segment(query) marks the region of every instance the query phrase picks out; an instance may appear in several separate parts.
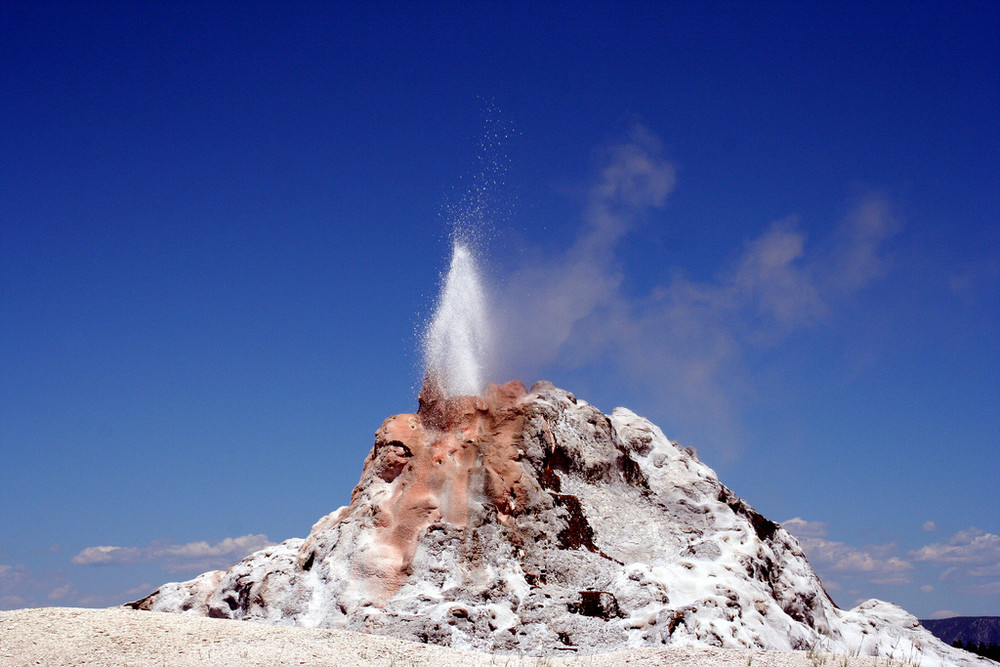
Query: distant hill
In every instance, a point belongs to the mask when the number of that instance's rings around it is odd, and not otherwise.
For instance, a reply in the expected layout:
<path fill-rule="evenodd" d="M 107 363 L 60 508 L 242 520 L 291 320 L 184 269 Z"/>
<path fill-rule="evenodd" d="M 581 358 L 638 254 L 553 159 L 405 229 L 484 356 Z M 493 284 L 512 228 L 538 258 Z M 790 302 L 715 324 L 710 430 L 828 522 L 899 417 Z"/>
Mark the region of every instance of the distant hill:
<path fill-rule="evenodd" d="M 968 644 L 1000 644 L 1000 616 L 985 617 L 956 617 L 940 619 L 920 620 L 921 624 L 934 635 L 948 644 L 953 644 L 956 640 Z"/>

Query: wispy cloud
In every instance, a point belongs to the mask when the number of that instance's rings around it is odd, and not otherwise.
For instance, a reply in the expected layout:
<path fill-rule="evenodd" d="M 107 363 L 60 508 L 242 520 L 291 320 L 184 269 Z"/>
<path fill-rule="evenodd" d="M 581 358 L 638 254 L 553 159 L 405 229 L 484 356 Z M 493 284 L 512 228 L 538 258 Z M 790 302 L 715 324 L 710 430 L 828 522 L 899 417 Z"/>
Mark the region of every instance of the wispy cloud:
<path fill-rule="evenodd" d="M 854 547 L 843 542 L 827 540 L 827 523 L 808 521 L 797 517 L 781 523 L 798 540 L 825 583 L 842 576 L 860 578 L 873 584 L 888 585 L 899 585 L 911 583 L 916 565 L 947 566 L 937 579 L 950 582 L 949 587 L 969 593 L 984 595 L 1000 594 L 1000 537 L 974 527 L 958 532 L 945 542 L 936 542 L 902 554 L 895 544 L 873 545 Z M 933 592 L 935 587 L 925 584 L 918 589 L 924 592 Z"/>
<path fill-rule="evenodd" d="M 812 564 L 819 570 L 821 575 L 830 574 L 861 577 L 874 584 L 897 585 L 909 583 L 914 566 L 909 562 L 893 554 L 896 545 L 871 545 L 860 548 L 841 542 L 826 539 L 826 524 L 822 522 L 811 522 L 798 518 L 794 518 L 781 524 L 798 539 Z"/>
<path fill-rule="evenodd" d="M 97 546 L 86 548 L 72 558 L 71 563 L 75 565 L 87 566 L 92 565 L 131 565 L 143 561 L 143 551 L 138 548 L 129 548 L 113 546 Z"/>
<path fill-rule="evenodd" d="M 807 521 L 799 517 L 795 517 L 781 523 L 781 526 L 800 540 L 811 538 L 823 538 L 828 535 L 827 522 L 811 521 Z"/>
<path fill-rule="evenodd" d="M 868 546 L 861 548 L 853 547 L 842 542 L 832 541 L 821 538 L 808 538 L 803 541 L 803 546 L 810 558 L 818 567 L 827 569 L 835 573 L 852 576 L 861 576 L 875 584 L 892 585 L 909 583 L 913 564 L 896 556 L 889 556 L 885 553 L 893 546 Z"/>
<path fill-rule="evenodd" d="M 50 591 L 47 596 L 48 600 L 56 601 L 65 599 L 74 592 L 74 588 L 72 584 L 67 583 Z"/>
<path fill-rule="evenodd" d="M 691 280 L 680 269 L 665 267 L 663 281 L 643 295 L 628 294 L 622 287 L 628 268 L 616 256 L 621 240 L 642 220 L 663 206 L 675 185 L 675 167 L 662 156 L 659 141 L 646 128 L 635 126 L 628 140 L 607 149 L 605 165 L 589 191 L 578 236 L 564 252 L 529 260 L 509 275 L 499 300 L 500 321 L 498 376 L 534 378 L 550 364 L 571 366 L 597 361 L 610 366 L 630 386 L 655 398 L 656 404 L 671 406 L 671 418 L 685 423 L 700 436 L 699 444 L 731 455 L 741 433 L 741 412 L 755 385 L 748 360 L 804 328 L 832 319 L 840 306 L 891 267 L 884 244 L 901 227 L 887 198 L 872 192 L 858 199 L 830 237 L 812 244 L 794 215 L 774 222 L 748 241 L 708 280 Z"/>
<path fill-rule="evenodd" d="M 914 560 L 923 561 L 928 561 L 940 564 L 954 564 L 961 563 L 968 564 L 991 565 L 1000 563 L 1000 536 L 973 527 L 966 530 L 960 531 L 946 542 L 930 544 L 912 552 L 911 556 Z"/>
<path fill-rule="evenodd" d="M 64 601 L 73 597 L 74 588 L 64 573 L 57 571 L 36 571 L 24 564 L 0 564 L 0 610 L 45 604 L 44 600 L 53 601 Z"/>
<path fill-rule="evenodd" d="M 195 571 L 227 567 L 250 553 L 272 545 L 265 535 L 246 535 L 235 538 L 227 538 L 212 545 L 205 541 L 193 542 L 179 545 L 164 541 L 158 541 L 144 547 L 97 546 L 85 548 L 71 559 L 72 564 L 80 566 L 125 566 L 143 562 L 157 562 L 165 569 L 172 572 Z"/>
<path fill-rule="evenodd" d="M 1000 581 L 991 581 L 989 582 L 973 583 L 961 587 L 961 591 L 975 595 L 985 595 L 989 596 L 996 595 L 1000 595 Z"/>

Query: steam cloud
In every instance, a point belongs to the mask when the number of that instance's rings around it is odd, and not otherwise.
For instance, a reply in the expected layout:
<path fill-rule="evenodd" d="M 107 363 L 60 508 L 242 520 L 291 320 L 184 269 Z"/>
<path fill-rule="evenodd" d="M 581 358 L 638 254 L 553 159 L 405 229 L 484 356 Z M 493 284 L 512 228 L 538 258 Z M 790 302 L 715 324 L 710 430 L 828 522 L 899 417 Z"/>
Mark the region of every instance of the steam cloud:
<path fill-rule="evenodd" d="M 666 407 L 673 427 L 698 435 L 699 443 L 732 456 L 741 442 L 740 412 L 753 384 L 746 360 L 753 353 L 778 344 L 795 332 L 833 317 L 838 306 L 887 271 L 884 244 L 899 228 L 886 198 L 874 193 L 860 199 L 824 245 L 810 246 L 795 217 L 778 220 L 747 242 L 736 258 L 720 268 L 713 280 L 693 281 L 676 269 L 664 273 L 664 280 L 645 294 L 631 297 L 621 288 L 628 269 L 617 257 L 622 239 L 664 205 L 675 184 L 675 167 L 663 157 L 658 137 L 637 123 L 626 140 L 606 148 L 605 160 L 586 196 L 582 225 L 574 241 L 563 252 L 544 255 L 503 272 L 503 280 L 487 289 L 477 262 L 477 229 L 489 223 L 489 201 L 505 167 L 496 148 L 500 133 L 494 127 L 484 144 L 490 157 L 464 201 L 453 212 L 453 255 L 433 320 L 423 334 L 425 372 L 449 395 L 480 392 L 487 381 L 532 380 L 550 376 L 553 369 L 598 364 L 616 374 L 614 381 L 644 392 L 651 402 Z"/>
<path fill-rule="evenodd" d="M 660 142 L 649 130 L 637 124 L 626 141 L 607 148 L 605 162 L 587 196 L 582 226 L 575 241 L 562 253 L 524 264 L 511 272 L 497 297 L 496 376 L 532 379 L 551 374 L 552 365 L 564 368 L 599 363 L 616 374 L 616 381 L 645 392 L 652 403 L 668 407 L 671 423 L 697 435 L 700 443 L 732 456 L 741 442 L 740 412 L 753 385 L 745 361 L 750 354 L 779 343 L 795 332 L 832 317 L 840 304 L 887 271 L 884 244 L 899 228 L 886 198 L 872 193 L 859 200 L 825 245 L 810 247 L 794 216 L 778 221 L 747 243 L 735 260 L 721 267 L 712 281 L 692 281 L 676 269 L 665 272 L 663 281 L 645 294 L 631 297 L 621 288 L 628 269 L 616 256 L 621 240 L 664 205 L 675 184 L 675 168 L 662 155 Z"/>

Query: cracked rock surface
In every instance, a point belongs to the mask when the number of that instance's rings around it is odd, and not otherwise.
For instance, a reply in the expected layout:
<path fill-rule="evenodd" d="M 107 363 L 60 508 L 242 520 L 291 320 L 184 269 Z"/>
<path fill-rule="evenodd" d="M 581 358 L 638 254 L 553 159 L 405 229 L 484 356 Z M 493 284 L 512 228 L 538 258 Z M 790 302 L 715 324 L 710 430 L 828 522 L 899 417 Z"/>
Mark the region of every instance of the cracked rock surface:
<path fill-rule="evenodd" d="M 599 653 L 641 647 L 682 646 L 781 650 L 813 650 L 914 660 L 925 666 L 986 664 L 937 640 L 903 609 L 875 599 L 843 611 L 829 598 L 794 537 L 728 490 L 692 451 L 668 440 L 657 426 L 621 407 L 609 415 L 544 381 L 530 389 L 515 382 L 490 387 L 483 396 L 442 397 L 424 388 L 417 413 L 391 416 L 378 430 L 350 504 L 319 520 L 305 539 L 292 539 L 255 553 L 225 571 L 208 572 L 188 582 L 166 584 L 130 606 L 139 609 L 309 627 L 346 629 L 465 649 L 538 655 Z"/>

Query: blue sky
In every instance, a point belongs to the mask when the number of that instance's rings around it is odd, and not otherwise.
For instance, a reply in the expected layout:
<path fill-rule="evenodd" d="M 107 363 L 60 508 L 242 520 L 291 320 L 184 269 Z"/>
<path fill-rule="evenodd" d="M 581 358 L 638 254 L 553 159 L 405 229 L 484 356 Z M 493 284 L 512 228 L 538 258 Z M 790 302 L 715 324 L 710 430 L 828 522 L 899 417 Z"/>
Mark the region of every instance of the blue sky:
<path fill-rule="evenodd" d="M 895 601 L 917 615 L 1000 615 L 1000 114 L 1000 18 L 994 3 L 767 3 L 447 4 L 359 3 L 9 3 L 0 7 L 0 488 L 0 607 L 117 604 L 206 569 L 227 566 L 266 542 L 306 536 L 314 520 L 346 503 L 378 425 L 390 414 L 413 410 L 421 372 L 417 332 L 431 311 L 454 217 L 479 189 L 489 223 L 482 250 L 502 335 L 495 379 L 550 380 L 605 410 L 628 405 L 698 452 L 736 493 L 798 535 L 836 602 L 847 608 L 870 596 Z"/>

